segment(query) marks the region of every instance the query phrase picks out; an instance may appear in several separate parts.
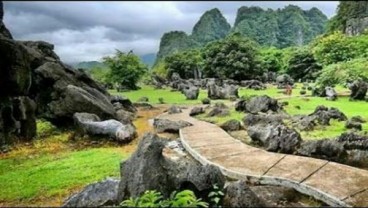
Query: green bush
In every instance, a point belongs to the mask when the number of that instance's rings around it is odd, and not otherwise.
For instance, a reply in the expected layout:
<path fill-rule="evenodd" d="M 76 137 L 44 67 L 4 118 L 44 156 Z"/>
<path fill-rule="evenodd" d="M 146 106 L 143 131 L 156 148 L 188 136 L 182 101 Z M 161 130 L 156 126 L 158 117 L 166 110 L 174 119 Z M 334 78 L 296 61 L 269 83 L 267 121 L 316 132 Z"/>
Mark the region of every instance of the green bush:
<path fill-rule="evenodd" d="M 264 71 L 271 72 L 279 72 L 283 67 L 283 50 L 275 48 L 276 47 L 271 47 L 269 48 L 264 48 L 260 50 L 261 67 Z"/>
<path fill-rule="evenodd" d="M 40 137 L 46 137 L 52 135 L 57 129 L 56 127 L 49 122 L 44 120 L 37 120 L 36 124 L 37 128 L 37 136 Z"/>
<path fill-rule="evenodd" d="M 312 51 L 317 61 L 321 63 L 326 66 L 332 64 L 340 62 L 347 61 L 357 58 L 363 57 L 367 57 L 368 51 L 368 35 L 363 34 L 358 36 L 349 37 L 340 32 L 335 32 L 329 35 L 321 37 L 315 39 L 312 45 Z"/>
<path fill-rule="evenodd" d="M 323 69 L 321 74 L 316 81 L 316 84 L 323 87 L 328 86 L 334 86 L 338 84 L 343 85 L 344 85 L 349 81 L 351 81 L 359 79 L 368 80 L 368 58 L 357 58 L 359 59 L 354 59 L 350 61 L 333 64 L 329 65 Z"/>
<path fill-rule="evenodd" d="M 104 64 L 108 66 L 111 70 L 109 71 L 108 78 L 109 82 L 114 83 L 118 83 L 127 89 L 138 90 L 137 83 L 148 70 L 147 65 L 143 64 L 140 58 L 134 54 L 130 52 L 128 53 L 124 53 L 118 50 L 117 50 L 114 56 L 108 57 L 103 57 Z"/>
<path fill-rule="evenodd" d="M 313 55 L 308 49 L 304 48 L 300 48 L 299 50 L 293 51 L 295 52 L 291 55 L 286 68 L 285 72 L 291 76 L 294 80 L 300 80 L 298 79 L 307 80 L 315 80 L 319 74 L 319 73 L 322 68 L 322 67 L 315 59 Z"/>
<path fill-rule="evenodd" d="M 167 75 L 166 73 L 167 78 L 171 78 L 171 75 L 175 72 L 179 74 L 181 78 L 186 79 L 192 78 L 196 78 L 196 73 L 202 69 L 203 61 L 200 50 L 194 49 L 190 49 L 192 50 L 187 50 L 182 52 L 176 53 L 165 58 L 165 65 L 167 73 Z"/>
<path fill-rule="evenodd" d="M 196 198 L 195 194 L 190 190 L 185 190 L 178 192 L 174 191 L 168 199 L 164 199 L 161 193 L 154 190 L 147 190 L 142 196 L 135 198 L 131 198 L 123 201 L 120 205 L 122 207 L 208 207 L 208 203 Z"/>
<path fill-rule="evenodd" d="M 245 37 L 243 37 L 238 33 L 234 33 L 221 40 L 212 42 L 207 45 L 204 49 L 202 56 L 204 61 L 204 65 L 203 72 L 204 77 L 219 78 L 225 79 L 244 80 L 253 79 L 257 77 L 257 75 L 261 75 L 263 71 L 261 70 L 260 65 L 258 46 L 255 42 Z"/>

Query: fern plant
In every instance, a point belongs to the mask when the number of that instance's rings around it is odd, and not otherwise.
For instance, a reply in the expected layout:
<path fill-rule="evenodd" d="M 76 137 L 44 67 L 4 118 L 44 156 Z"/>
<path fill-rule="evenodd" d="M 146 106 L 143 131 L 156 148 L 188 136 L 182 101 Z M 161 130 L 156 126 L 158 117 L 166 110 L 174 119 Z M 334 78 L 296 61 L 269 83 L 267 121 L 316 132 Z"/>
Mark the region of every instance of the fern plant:
<path fill-rule="evenodd" d="M 208 196 L 210 200 L 211 204 L 212 204 L 216 207 L 222 207 L 219 205 L 221 200 L 224 196 L 224 194 L 216 184 L 214 185 L 213 186 L 213 191 L 210 192 Z"/>
<path fill-rule="evenodd" d="M 124 201 L 119 205 L 122 207 L 208 207 L 208 203 L 201 200 L 201 198 L 197 199 L 194 193 L 190 190 L 184 190 L 180 192 L 173 191 L 168 199 L 164 199 L 161 193 L 154 190 L 147 190 L 142 196 L 135 198 L 130 198 Z"/>

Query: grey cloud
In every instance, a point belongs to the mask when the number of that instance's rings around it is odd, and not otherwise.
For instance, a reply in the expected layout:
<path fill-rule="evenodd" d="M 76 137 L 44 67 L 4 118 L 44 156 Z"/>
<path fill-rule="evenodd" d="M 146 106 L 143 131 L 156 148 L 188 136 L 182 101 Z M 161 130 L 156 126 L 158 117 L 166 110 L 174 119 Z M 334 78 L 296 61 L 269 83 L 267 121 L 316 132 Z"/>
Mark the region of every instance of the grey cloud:
<path fill-rule="evenodd" d="M 64 61 L 70 62 L 94 60 L 98 60 L 102 57 L 114 53 L 115 49 L 124 50 L 133 50 L 140 55 L 157 52 L 160 38 L 164 33 L 174 30 L 179 30 L 191 33 L 193 26 L 205 11 L 216 7 L 220 9 L 231 24 L 234 22 L 237 10 L 241 6 L 247 6 L 254 5 L 273 9 L 285 6 L 290 3 L 298 5 L 305 9 L 309 9 L 314 6 L 320 8 L 327 16 L 331 16 L 335 11 L 338 2 L 238 2 L 142 2 L 56 2 L 50 1 L 46 2 L 4 2 L 5 15 L 3 20 L 16 39 L 27 40 L 44 40 L 53 43 L 56 51 Z"/>

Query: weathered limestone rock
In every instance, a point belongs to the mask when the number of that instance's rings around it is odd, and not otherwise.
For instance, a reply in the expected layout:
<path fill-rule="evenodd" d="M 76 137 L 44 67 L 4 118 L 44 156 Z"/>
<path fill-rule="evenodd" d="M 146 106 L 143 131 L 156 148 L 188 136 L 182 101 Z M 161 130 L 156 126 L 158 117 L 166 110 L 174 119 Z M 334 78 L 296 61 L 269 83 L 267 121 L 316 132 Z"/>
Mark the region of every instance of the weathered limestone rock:
<path fill-rule="evenodd" d="M 101 121 L 97 115 L 85 113 L 75 113 L 73 117 L 75 123 L 79 128 L 80 131 L 85 134 L 103 136 L 107 136 L 113 138 L 119 142 L 128 142 L 132 140 L 136 136 L 136 132 L 135 127 L 131 124 L 123 124 L 115 120 L 110 119 L 110 120 Z"/>
<path fill-rule="evenodd" d="M 199 163 L 190 157 L 180 148 L 178 144 L 171 144 L 165 139 L 161 138 L 154 134 L 148 133 L 143 138 L 139 144 L 136 152 L 127 160 L 121 163 L 121 181 L 119 185 L 118 198 L 118 202 L 131 197 L 135 197 L 139 196 L 147 190 L 156 190 L 162 193 L 164 197 L 168 197 L 172 191 L 176 190 L 191 189 L 200 197 L 206 197 L 215 183 L 221 188 L 224 186 L 225 178 L 217 167 L 210 165 L 203 166 Z"/>
<path fill-rule="evenodd" d="M 166 119 L 159 119 L 155 118 L 153 124 L 154 127 L 158 133 L 166 132 L 173 133 L 178 133 L 179 131 L 179 129 L 192 125 L 191 123 L 184 121 L 173 121 Z"/>
<path fill-rule="evenodd" d="M 92 207 L 109 206 L 116 204 L 117 199 L 118 187 L 120 180 L 112 179 L 110 178 L 103 181 L 94 183 L 87 186 L 80 192 L 73 195 L 68 198 L 61 207 Z"/>

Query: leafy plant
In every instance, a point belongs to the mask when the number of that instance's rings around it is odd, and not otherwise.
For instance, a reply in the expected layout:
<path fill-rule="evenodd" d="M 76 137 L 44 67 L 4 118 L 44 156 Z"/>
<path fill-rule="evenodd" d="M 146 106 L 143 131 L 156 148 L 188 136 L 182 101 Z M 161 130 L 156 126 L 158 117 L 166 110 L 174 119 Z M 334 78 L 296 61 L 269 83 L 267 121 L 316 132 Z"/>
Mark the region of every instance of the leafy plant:
<path fill-rule="evenodd" d="M 164 199 L 161 193 L 157 191 L 153 190 L 147 190 L 142 196 L 135 198 L 130 198 L 122 202 L 119 206 L 126 207 L 208 207 L 208 203 L 196 198 L 195 194 L 190 190 L 184 190 L 179 192 L 173 191 L 168 199 Z"/>
<path fill-rule="evenodd" d="M 224 194 L 216 184 L 213 187 L 213 191 L 210 192 L 208 196 L 210 200 L 210 201 L 213 205 L 217 207 L 222 207 L 218 205 L 220 204 L 220 202 L 224 196 Z"/>
<path fill-rule="evenodd" d="M 257 75 L 261 75 L 261 71 L 259 65 L 258 49 L 257 44 L 253 41 L 243 36 L 239 33 L 235 33 L 226 37 L 225 39 L 209 43 L 205 48 L 202 54 L 204 60 L 204 64 L 203 73 L 205 77 L 228 79 L 243 80 L 254 79 Z"/>
<path fill-rule="evenodd" d="M 40 137 L 46 137 L 52 135 L 56 130 L 57 132 L 57 128 L 49 122 L 44 120 L 37 120 L 36 124 L 37 130 L 37 136 Z"/>
<path fill-rule="evenodd" d="M 130 52 L 126 54 L 126 53 L 117 50 L 114 57 L 104 57 L 103 59 L 105 64 L 111 69 L 108 75 L 108 80 L 112 83 L 118 83 L 126 88 L 135 90 L 137 88 L 136 84 L 141 78 L 148 70 L 147 65 L 143 64 L 139 57 Z"/>

